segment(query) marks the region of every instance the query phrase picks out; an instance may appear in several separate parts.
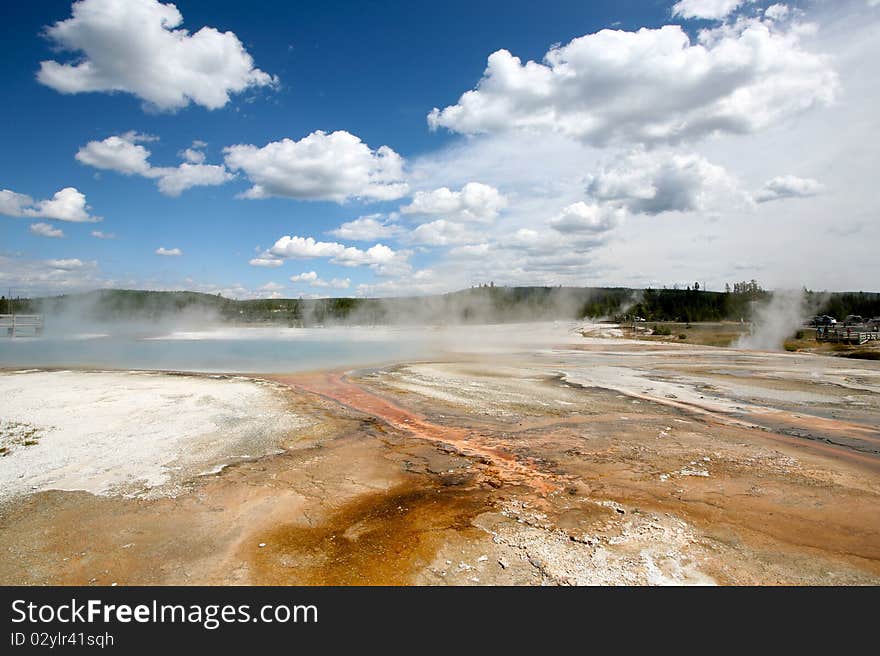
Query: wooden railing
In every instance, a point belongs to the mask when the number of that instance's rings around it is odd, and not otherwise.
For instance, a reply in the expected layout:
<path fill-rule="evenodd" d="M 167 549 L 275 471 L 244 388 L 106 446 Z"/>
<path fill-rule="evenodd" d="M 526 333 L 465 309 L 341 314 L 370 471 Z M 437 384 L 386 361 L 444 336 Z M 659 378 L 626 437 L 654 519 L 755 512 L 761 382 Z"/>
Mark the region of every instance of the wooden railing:
<path fill-rule="evenodd" d="M 816 339 L 820 342 L 830 342 L 860 345 L 873 340 L 880 340 L 880 332 L 876 331 L 867 331 L 848 328 L 836 328 L 834 329 L 822 328 L 817 329 Z"/>
<path fill-rule="evenodd" d="M 0 335 L 4 335 L 10 337 L 14 337 L 18 334 L 34 334 L 38 335 L 42 333 L 44 326 L 44 320 L 42 315 L 29 314 L 0 314 Z"/>

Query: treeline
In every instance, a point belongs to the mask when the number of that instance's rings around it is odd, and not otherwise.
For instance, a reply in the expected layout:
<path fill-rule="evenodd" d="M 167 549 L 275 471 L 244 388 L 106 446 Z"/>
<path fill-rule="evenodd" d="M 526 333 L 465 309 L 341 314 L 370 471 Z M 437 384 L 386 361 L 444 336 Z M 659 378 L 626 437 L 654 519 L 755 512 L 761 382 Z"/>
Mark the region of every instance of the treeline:
<path fill-rule="evenodd" d="M 752 282 L 737 285 L 725 292 L 704 291 L 696 287 L 683 289 L 658 289 L 547 287 L 507 287 L 485 286 L 434 296 L 379 299 L 356 298 L 235 300 L 216 295 L 193 292 L 165 292 L 130 290 L 105 290 L 88 293 L 33 299 L 0 300 L 1 306 L 18 313 L 40 313 L 97 322 L 186 320 L 192 323 L 268 323 L 289 326 L 464 323 L 482 323 L 589 318 L 628 321 L 640 317 L 648 321 L 673 321 L 692 322 L 748 319 L 756 302 L 766 301 L 771 294 Z M 813 312 L 829 314 L 839 319 L 849 314 L 880 317 L 880 293 L 819 293 L 807 291 L 807 305 Z"/>
<path fill-rule="evenodd" d="M 12 298 L 8 298 L 4 295 L 0 297 L 0 314 L 27 314 L 32 306 L 30 299 L 18 297 Z"/>
<path fill-rule="evenodd" d="M 660 290 L 645 289 L 640 300 L 625 317 L 616 317 L 621 320 L 629 319 L 637 316 L 649 321 L 668 321 L 693 322 L 749 319 L 752 311 L 753 303 L 767 298 L 768 293 L 762 290 L 753 290 L 745 292 L 713 292 L 690 289 L 664 289 Z"/>
<path fill-rule="evenodd" d="M 860 292 L 847 292 L 830 294 L 808 291 L 806 293 L 810 307 L 819 307 L 818 314 L 827 314 L 840 320 L 849 315 L 860 315 L 866 318 L 880 317 L 880 293 Z"/>

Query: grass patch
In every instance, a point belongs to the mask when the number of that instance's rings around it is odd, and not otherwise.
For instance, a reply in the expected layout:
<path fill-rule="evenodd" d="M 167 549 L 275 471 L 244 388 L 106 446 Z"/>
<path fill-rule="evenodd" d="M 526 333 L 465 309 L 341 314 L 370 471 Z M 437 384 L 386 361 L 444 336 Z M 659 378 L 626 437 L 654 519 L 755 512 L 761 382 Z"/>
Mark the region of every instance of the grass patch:
<path fill-rule="evenodd" d="M 0 420 L 0 456 L 7 456 L 19 448 L 37 445 L 41 436 L 39 428 L 23 422 L 6 421 Z"/>
<path fill-rule="evenodd" d="M 681 322 L 656 322 L 647 325 L 654 332 L 650 335 L 634 335 L 638 338 L 650 341 L 666 341 L 670 339 L 685 339 L 678 336 L 685 333 L 688 344 L 723 347 L 731 346 L 744 334 L 748 334 L 748 325 L 735 322 L 699 322 L 688 324 Z"/>

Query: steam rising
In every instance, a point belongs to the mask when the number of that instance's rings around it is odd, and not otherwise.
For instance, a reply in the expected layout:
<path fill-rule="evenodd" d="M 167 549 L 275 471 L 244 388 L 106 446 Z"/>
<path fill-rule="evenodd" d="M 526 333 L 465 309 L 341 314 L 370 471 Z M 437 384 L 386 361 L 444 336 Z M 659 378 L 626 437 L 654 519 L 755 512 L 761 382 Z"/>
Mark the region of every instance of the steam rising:
<path fill-rule="evenodd" d="M 753 320 L 751 333 L 740 338 L 735 345 L 738 348 L 758 350 L 782 350 L 785 340 L 794 334 L 797 329 L 803 325 L 809 313 L 804 292 L 791 290 L 785 291 L 781 290 L 773 292 L 768 302 L 753 307 L 752 315 Z"/>

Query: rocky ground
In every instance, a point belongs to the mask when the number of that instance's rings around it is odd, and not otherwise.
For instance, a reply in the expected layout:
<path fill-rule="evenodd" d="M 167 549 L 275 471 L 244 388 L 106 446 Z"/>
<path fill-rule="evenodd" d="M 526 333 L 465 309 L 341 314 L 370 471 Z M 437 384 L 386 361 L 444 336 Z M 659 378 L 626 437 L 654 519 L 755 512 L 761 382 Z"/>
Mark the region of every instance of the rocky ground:
<path fill-rule="evenodd" d="M 50 489 L 22 495 L 0 507 L 0 583 L 145 584 L 153 583 L 518 585 L 643 584 L 878 584 L 880 575 L 880 364 L 808 355 L 755 353 L 686 345 L 666 345 L 568 336 L 554 346 L 464 353 L 350 373 L 332 372 L 270 377 L 288 387 L 284 402 L 300 422 L 279 445 L 281 452 L 236 462 L 217 473 L 192 477 L 174 495 L 138 497 Z"/>

